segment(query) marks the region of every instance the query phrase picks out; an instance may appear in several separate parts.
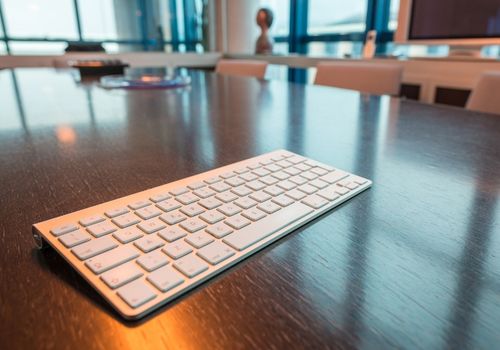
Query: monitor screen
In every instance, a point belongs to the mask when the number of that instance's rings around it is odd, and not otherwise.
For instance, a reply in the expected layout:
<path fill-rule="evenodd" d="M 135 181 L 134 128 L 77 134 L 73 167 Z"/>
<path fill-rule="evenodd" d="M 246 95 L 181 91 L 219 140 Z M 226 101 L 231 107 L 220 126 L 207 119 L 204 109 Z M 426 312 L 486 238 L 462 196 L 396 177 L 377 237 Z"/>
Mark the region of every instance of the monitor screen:
<path fill-rule="evenodd" d="M 500 37 L 500 0 L 413 0 L 409 32 L 409 39 L 413 40 L 463 38 L 487 38 Z"/>

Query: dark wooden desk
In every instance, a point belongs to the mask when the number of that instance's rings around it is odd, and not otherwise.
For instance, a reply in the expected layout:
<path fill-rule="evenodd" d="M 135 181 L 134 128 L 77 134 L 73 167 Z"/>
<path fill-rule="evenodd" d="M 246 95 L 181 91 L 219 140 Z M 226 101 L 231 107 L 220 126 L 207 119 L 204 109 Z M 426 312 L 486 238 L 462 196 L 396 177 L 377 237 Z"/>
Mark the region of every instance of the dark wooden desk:
<path fill-rule="evenodd" d="M 346 90 L 218 76 L 193 70 L 191 88 L 182 91 L 106 91 L 95 86 L 78 86 L 67 71 L 26 69 L 0 72 L 0 206 L 1 210 L 0 237 L 0 341 L 4 349 L 27 348 L 131 348 L 135 347 L 208 348 L 447 348 L 493 349 L 500 345 L 500 117 L 385 98 L 367 97 Z M 53 251 L 35 251 L 30 230 L 31 224 L 279 148 L 285 148 L 373 179 L 373 188 L 282 240 L 140 322 L 126 323 Z"/>

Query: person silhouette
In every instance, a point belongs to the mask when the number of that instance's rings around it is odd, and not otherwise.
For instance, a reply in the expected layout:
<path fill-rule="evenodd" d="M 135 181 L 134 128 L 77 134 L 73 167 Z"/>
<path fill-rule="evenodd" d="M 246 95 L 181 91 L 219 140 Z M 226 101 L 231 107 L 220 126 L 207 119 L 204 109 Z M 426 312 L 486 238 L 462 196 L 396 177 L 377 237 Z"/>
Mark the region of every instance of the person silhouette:
<path fill-rule="evenodd" d="M 269 35 L 269 29 L 273 22 L 273 13 L 270 9 L 266 8 L 260 8 L 257 13 L 256 20 L 257 25 L 261 28 L 261 33 L 256 42 L 255 53 L 258 54 L 272 54 L 273 50 L 273 39 Z"/>

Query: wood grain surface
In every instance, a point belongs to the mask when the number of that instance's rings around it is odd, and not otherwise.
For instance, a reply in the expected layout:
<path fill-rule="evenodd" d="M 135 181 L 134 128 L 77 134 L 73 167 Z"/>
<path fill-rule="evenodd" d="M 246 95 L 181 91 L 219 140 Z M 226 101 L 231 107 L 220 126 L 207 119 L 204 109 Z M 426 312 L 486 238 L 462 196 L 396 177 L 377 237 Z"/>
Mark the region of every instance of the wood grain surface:
<path fill-rule="evenodd" d="M 45 69 L 0 70 L 0 346 L 4 349 L 129 349 L 136 348 L 235 349 L 332 348 L 499 349 L 500 337 L 500 117 L 384 97 L 366 96 L 346 90 L 222 76 L 200 71 L 189 71 L 193 84 L 187 89 L 136 91 L 104 90 L 92 83 L 80 84 L 71 72 Z M 89 285 L 52 250 L 36 251 L 29 228 L 34 223 L 273 150 L 281 147 L 372 179 L 372 188 L 137 323 L 122 320 Z"/>

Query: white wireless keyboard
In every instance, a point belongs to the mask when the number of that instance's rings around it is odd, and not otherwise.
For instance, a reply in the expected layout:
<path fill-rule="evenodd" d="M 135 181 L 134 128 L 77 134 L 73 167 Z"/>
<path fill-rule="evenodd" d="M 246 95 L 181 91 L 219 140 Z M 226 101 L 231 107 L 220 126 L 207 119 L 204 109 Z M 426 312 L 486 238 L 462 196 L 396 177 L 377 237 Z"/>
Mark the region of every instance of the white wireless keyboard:
<path fill-rule="evenodd" d="M 33 225 L 33 235 L 38 243 L 47 242 L 57 251 L 126 319 L 140 318 L 240 261 L 371 186 L 372 181 L 283 150 L 279 150 L 151 189 Z"/>

